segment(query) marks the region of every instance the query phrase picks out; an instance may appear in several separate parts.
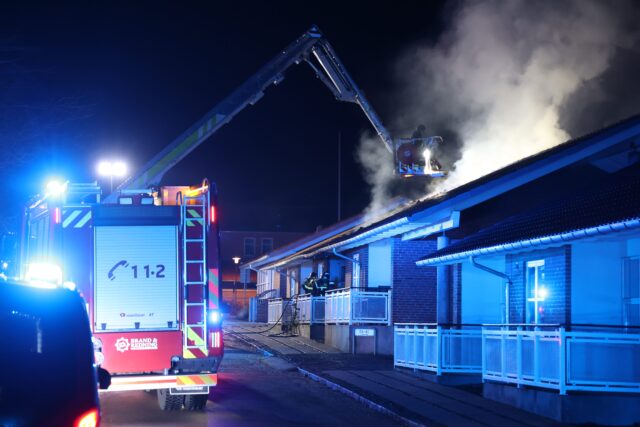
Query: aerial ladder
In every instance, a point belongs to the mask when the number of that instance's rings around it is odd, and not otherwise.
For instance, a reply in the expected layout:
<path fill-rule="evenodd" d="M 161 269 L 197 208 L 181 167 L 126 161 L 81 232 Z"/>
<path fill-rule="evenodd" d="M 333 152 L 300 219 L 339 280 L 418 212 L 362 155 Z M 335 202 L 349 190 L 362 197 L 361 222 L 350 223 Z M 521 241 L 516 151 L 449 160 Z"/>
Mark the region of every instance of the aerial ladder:
<path fill-rule="evenodd" d="M 160 186 L 163 175 L 248 106 L 253 105 L 260 100 L 269 86 L 281 83 L 284 79 L 284 73 L 292 66 L 303 62 L 309 65 L 318 77 L 332 92 L 338 100 L 359 105 L 387 149 L 393 154 L 396 174 L 406 177 L 416 175 L 435 177 L 441 177 L 445 175 L 437 161 L 430 157 L 442 139 L 437 136 L 393 139 L 378 115 L 353 80 L 340 60 L 329 42 L 317 27 L 313 26 L 300 37 L 284 49 L 257 72 L 143 166 L 138 172 L 120 185 L 118 190 L 133 190 Z M 113 202 L 118 192 L 114 192 L 104 202 Z"/>

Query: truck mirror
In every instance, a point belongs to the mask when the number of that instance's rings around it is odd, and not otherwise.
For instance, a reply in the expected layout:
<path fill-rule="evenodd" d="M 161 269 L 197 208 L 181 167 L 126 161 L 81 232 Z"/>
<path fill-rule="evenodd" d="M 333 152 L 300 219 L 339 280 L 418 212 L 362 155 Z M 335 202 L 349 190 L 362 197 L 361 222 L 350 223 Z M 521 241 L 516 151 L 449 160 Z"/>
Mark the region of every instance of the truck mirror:
<path fill-rule="evenodd" d="M 97 367 L 98 381 L 99 389 L 106 390 L 111 384 L 111 374 L 105 369 L 99 366 Z"/>

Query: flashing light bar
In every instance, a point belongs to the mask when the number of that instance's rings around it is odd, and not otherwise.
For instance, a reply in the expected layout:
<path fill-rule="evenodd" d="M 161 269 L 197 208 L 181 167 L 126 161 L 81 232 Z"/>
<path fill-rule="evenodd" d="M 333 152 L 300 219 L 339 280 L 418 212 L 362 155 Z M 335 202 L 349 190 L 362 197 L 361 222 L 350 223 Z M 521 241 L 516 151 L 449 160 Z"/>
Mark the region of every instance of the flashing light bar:
<path fill-rule="evenodd" d="M 27 266 L 27 271 L 25 275 L 25 280 L 31 284 L 32 286 L 44 288 L 55 288 L 62 284 L 62 271 L 58 265 L 46 263 L 32 263 Z"/>
<path fill-rule="evenodd" d="M 222 316 L 220 312 L 216 310 L 214 310 L 209 312 L 209 319 L 212 324 L 219 324 L 222 318 Z"/>

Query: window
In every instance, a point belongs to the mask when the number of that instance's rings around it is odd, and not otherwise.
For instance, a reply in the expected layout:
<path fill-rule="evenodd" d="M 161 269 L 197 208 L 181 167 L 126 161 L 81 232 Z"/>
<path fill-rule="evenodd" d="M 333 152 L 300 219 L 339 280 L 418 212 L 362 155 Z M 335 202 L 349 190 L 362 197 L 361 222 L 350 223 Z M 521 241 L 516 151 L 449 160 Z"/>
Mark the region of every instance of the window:
<path fill-rule="evenodd" d="M 526 323 L 536 324 L 540 323 L 541 315 L 544 312 L 543 305 L 548 295 L 548 290 L 542 283 L 544 276 L 544 270 L 545 260 L 535 260 L 526 263 L 526 274 L 525 278 L 526 284 Z"/>
<path fill-rule="evenodd" d="M 354 254 L 353 257 L 354 262 L 352 264 L 352 280 L 351 287 L 356 288 L 360 286 L 360 254 Z"/>
<path fill-rule="evenodd" d="M 392 286 L 391 253 L 391 243 L 389 239 L 369 244 L 368 273 L 368 282 L 367 286 L 371 287 L 388 286 Z"/>
<path fill-rule="evenodd" d="M 623 306 L 624 326 L 640 326 L 640 258 L 637 257 L 623 259 Z"/>
<path fill-rule="evenodd" d="M 273 248 L 273 239 L 271 238 L 265 238 L 261 239 L 261 254 L 265 254 L 271 252 Z"/>
<path fill-rule="evenodd" d="M 252 257 L 256 255 L 256 239 L 252 237 L 248 238 L 244 238 L 244 256 L 247 257 Z"/>
<path fill-rule="evenodd" d="M 289 289 L 289 293 L 288 297 L 292 297 L 298 293 L 297 290 L 297 284 L 298 270 L 296 269 L 292 269 L 288 271 Z"/>
<path fill-rule="evenodd" d="M 273 284 L 274 272 L 273 270 L 259 270 L 258 273 L 257 290 L 257 294 L 260 295 L 274 288 Z"/>

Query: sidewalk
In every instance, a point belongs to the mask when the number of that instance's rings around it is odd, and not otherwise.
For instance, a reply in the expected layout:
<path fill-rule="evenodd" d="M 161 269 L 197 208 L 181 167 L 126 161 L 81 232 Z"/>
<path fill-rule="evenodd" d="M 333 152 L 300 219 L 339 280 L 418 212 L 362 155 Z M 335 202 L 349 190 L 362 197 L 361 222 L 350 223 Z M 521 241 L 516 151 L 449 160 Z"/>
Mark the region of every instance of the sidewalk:
<path fill-rule="evenodd" d="M 413 375 L 408 371 L 393 370 L 393 358 L 347 354 L 325 345 L 300 336 L 294 337 L 274 334 L 273 330 L 264 332 L 270 325 L 241 322 L 230 322 L 224 326 L 227 332 L 269 355 L 277 356 L 296 366 L 302 374 L 350 396 L 377 410 L 391 415 L 408 425 L 475 426 L 560 426 L 557 422 L 519 409 L 483 398 L 477 394 L 458 388 L 440 385 Z"/>

